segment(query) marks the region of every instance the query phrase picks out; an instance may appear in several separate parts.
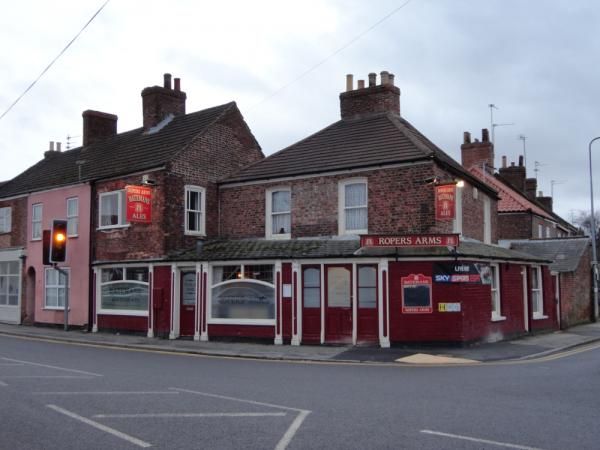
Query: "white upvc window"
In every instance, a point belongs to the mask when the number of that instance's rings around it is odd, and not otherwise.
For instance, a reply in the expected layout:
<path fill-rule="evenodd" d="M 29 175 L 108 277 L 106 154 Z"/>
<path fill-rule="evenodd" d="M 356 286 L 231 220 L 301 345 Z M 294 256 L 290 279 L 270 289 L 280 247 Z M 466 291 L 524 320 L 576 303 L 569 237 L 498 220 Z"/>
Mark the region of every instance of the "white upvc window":
<path fill-rule="evenodd" d="M 192 235 L 205 235 L 205 224 L 206 214 L 205 210 L 206 198 L 206 190 L 202 187 L 187 185 L 189 186 L 185 186 L 185 234 Z"/>
<path fill-rule="evenodd" d="M 19 302 L 20 282 L 20 269 L 21 269 L 19 261 L 0 261 L 0 306 L 18 306 Z"/>
<path fill-rule="evenodd" d="M 101 193 L 99 196 L 99 228 L 112 228 L 123 227 L 127 225 L 125 213 L 126 213 L 126 198 L 124 190 L 118 190 L 116 191 Z"/>
<path fill-rule="evenodd" d="M 147 316 L 150 295 L 149 288 L 149 270 L 148 266 L 115 266 L 100 269 L 100 279 L 98 297 L 100 299 L 98 309 L 98 314 L 141 316 Z"/>
<path fill-rule="evenodd" d="M 67 198 L 67 237 L 74 237 L 78 235 L 79 220 L 78 213 L 78 197 Z"/>
<path fill-rule="evenodd" d="M 533 266 L 531 269 L 531 287 L 532 307 L 533 319 L 543 319 L 548 317 L 544 315 L 543 306 L 543 299 L 542 276 L 542 271 L 540 266 Z"/>
<path fill-rule="evenodd" d="M 45 309 L 64 309 L 65 303 L 67 284 L 67 278 L 64 274 L 53 268 L 45 268 Z M 70 270 L 67 268 L 60 268 L 69 274 Z"/>
<path fill-rule="evenodd" d="M 43 204 L 40 203 L 32 205 L 32 218 L 31 222 L 32 226 L 32 234 L 31 236 L 32 240 L 40 240 L 42 237 L 42 216 L 43 210 L 42 205 Z"/>
<path fill-rule="evenodd" d="M 368 187 L 366 179 L 352 179 L 340 182 L 339 187 L 339 211 L 338 218 L 340 235 L 347 234 L 368 234 Z"/>
<path fill-rule="evenodd" d="M 506 320 L 506 318 L 502 316 L 501 311 L 501 300 L 499 268 L 497 264 L 490 265 L 491 285 L 491 317 L 492 321 Z"/>
<path fill-rule="evenodd" d="M 4 207 L 0 208 L 0 233 L 9 233 L 11 230 L 11 207 Z"/>
<path fill-rule="evenodd" d="M 289 239 L 291 236 L 291 189 L 285 188 L 271 188 L 266 191 L 266 238 Z"/>

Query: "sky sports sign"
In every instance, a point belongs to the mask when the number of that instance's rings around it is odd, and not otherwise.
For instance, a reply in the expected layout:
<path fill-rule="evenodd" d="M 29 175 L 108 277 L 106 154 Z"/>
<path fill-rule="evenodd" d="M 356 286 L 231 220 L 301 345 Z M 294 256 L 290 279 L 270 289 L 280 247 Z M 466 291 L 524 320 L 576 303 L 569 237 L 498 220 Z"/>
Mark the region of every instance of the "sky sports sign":
<path fill-rule="evenodd" d="M 442 262 L 438 263 L 434 263 L 433 272 L 433 278 L 435 283 L 464 283 L 487 284 L 491 284 L 491 273 L 489 265 L 484 264 L 457 262 Z"/>

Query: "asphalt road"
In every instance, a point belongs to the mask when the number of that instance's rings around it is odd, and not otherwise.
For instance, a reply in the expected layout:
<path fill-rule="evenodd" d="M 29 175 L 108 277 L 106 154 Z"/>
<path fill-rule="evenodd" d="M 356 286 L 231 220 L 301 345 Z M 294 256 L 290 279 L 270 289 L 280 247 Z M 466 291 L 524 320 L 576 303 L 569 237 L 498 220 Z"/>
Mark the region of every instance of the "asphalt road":
<path fill-rule="evenodd" d="M 72 345 L 0 336 L 0 449 L 134 449 L 147 447 L 165 449 L 301 449 L 305 448 L 352 449 L 392 448 L 397 449 L 497 449 L 501 448 L 574 449 L 600 449 L 600 344 L 532 362 L 452 367 L 416 367 L 357 364 L 314 364 L 203 357 Z"/>

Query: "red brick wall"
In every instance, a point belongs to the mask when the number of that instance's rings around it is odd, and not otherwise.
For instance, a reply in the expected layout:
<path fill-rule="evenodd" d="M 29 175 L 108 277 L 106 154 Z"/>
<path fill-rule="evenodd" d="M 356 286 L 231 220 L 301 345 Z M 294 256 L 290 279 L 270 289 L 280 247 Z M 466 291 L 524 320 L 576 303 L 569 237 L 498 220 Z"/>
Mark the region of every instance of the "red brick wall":
<path fill-rule="evenodd" d="M 27 196 L 13 199 L 0 201 L 0 208 L 9 207 L 11 208 L 11 231 L 8 233 L 4 233 L 0 234 L 0 248 L 23 247 L 26 245 L 27 237 L 27 219 L 28 215 L 27 206 Z"/>
<path fill-rule="evenodd" d="M 433 163 L 405 167 L 373 170 L 349 175 L 336 175 L 292 180 L 285 182 L 270 183 L 221 188 L 221 236 L 229 238 L 265 237 L 265 215 L 266 189 L 278 186 L 291 187 L 292 205 L 292 237 L 327 236 L 338 234 L 338 182 L 353 178 L 366 178 L 368 183 L 369 233 L 401 233 L 452 232 L 452 221 L 435 221 L 433 185 L 423 182 L 435 175 L 451 177 L 439 168 L 433 169 Z M 473 200 L 472 195 L 463 195 L 464 208 L 471 214 L 463 223 L 467 224 L 464 235 L 471 237 L 483 236 L 483 199 Z M 495 205 L 492 200 L 492 218 Z"/>
<path fill-rule="evenodd" d="M 499 264 L 500 291 L 500 313 L 506 320 L 495 322 L 489 321 L 489 340 L 499 340 L 506 339 L 525 333 L 525 319 L 523 295 L 523 278 L 522 274 L 523 266 L 515 264 Z"/>
<path fill-rule="evenodd" d="M 529 213 L 500 213 L 498 216 L 498 239 L 528 239 L 532 237 L 532 215 Z"/>
<path fill-rule="evenodd" d="M 344 92 L 340 94 L 340 106 L 342 119 L 348 119 L 360 117 L 375 113 L 389 112 L 400 115 L 400 89 L 390 84 L 385 85 L 380 85 Z"/>
<path fill-rule="evenodd" d="M 577 268 L 574 272 L 566 272 L 560 273 L 561 322 L 561 328 L 567 328 L 576 324 L 590 321 L 592 310 L 591 310 L 593 302 L 590 287 L 592 284 L 591 269 L 591 247 L 588 247 L 582 257 Z"/>
<path fill-rule="evenodd" d="M 550 271 L 548 266 L 542 266 L 542 284 L 544 305 L 543 314 L 548 317 L 544 319 L 531 320 L 531 332 L 549 330 L 558 328 L 557 323 L 557 311 L 555 299 L 554 288 Z M 529 302 L 530 306 L 529 310 L 532 318 L 531 297 L 531 270 L 528 278 L 529 286 Z"/>

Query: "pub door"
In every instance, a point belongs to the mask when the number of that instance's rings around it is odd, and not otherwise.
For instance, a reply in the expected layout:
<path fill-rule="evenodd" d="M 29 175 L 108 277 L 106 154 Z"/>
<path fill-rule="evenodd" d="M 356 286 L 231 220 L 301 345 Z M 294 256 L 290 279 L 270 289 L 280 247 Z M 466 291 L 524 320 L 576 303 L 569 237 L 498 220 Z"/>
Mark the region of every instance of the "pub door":
<path fill-rule="evenodd" d="M 196 301 L 196 274 L 195 269 L 182 269 L 180 272 L 180 336 L 193 336 L 195 331 Z"/>
<path fill-rule="evenodd" d="M 357 303 L 357 342 L 377 342 L 379 337 L 378 334 L 378 322 L 377 295 L 378 290 L 377 281 L 377 265 L 357 265 L 357 292 L 358 296 Z"/>
<path fill-rule="evenodd" d="M 352 265 L 329 265 L 324 267 L 326 272 L 325 281 L 325 302 L 326 306 L 325 313 L 325 341 L 329 343 L 352 343 L 353 320 L 352 305 Z"/>

